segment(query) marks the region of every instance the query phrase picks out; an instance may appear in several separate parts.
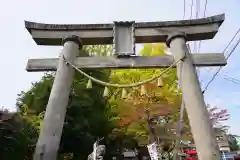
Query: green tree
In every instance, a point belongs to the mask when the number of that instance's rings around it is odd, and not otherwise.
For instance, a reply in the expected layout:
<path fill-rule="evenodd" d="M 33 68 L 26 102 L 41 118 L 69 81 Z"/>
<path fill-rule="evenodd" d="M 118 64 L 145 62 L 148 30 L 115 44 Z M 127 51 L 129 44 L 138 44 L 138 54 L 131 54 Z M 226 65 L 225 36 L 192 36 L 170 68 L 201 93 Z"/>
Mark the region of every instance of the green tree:
<path fill-rule="evenodd" d="M 86 86 L 88 79 L 76 72 L 73 83 L 71 93 L 70 93 L 67 113 L 63 130 L 59 153 L 60 151 L 61 158 L 66 157 L 74 159 L 86 159 L 88 155 L 92 152 L 92 146 L 95 140 L 99 137 L 108 137 L 108 135 L 111 131 L 114 126 L 114 122 L 111 121 L 110 106 L 107 100 L 103 98 L 103 91 L 104 87 L 100 85 L 93 83 L 93 89 L 87 89 Z M 33 83 L 31 89 L 25 92 L 21 92 L 17 101 L 17 106 L 21 116 L 25 118 L 28 122 L 40 129 L 43 117 L 49 97 L 55 74 L 53 73 L 46 73 L 39 82 Z M 108 81 L 109 75 L 109 71 L 105 70 L 86 70 L 85 72 L 101 80 Z M 85 53 L 91 52 L 92 53 L 98 53 L 99 55 L 103 55 L 108 52 L 110 53 L 109 47 L 97 46 L 92 46 L 85 48 Z"/>
<path fill-rule="evenodd" d="M 176 128 L 176 123 L 179 118 L 180 96 L 177 88 L 176 73 L 176 69 L 171 69 L 171 71 L 163 75 L 162 79 L 165 85 L 157 88 L 156 81 L 145 85 L 146 93 L 143 97 L 140 88 L 128 89 L 128 96 L 124 99 L 121 98 L 121 89 L 117 88 L 111 88 L 112 94 L 109 99 L 102 97 L 104 86 L 94 83 L 92 89 L 87 89 L 86 85 L 89 79 L 76 72 L 73 83 L 66 117 L 59 152 L 59 159 L 86 159 L 88 155 L 92 152 L 92 146 L 96 138 L 105 137 L 104 142 L 107 146 L 107 150 L 106 157 L 111 157 L 113 154 L 120 155 L 124 148 L 136 148 L 141 149 L 139 144 L 144 143 L 145 145 L 148 137 L 148 131 L 146 118 L 148 113 L 150 117 L 159 116 L 164 116 L 169 118 L 169 128 Z M 18 153 L 16 147 L 19 147 L 22 155 L 30 159 L 35 147 L 48 101 L 54 79 L 55 73 L 46 73 L 39 82 L 32 83 L 32 87 L 27 91 L 20 93 L 17 100 L 17 107 L 19 112 L 16 114 L 19 120 L 8 122 L 3 124 L 12 124 L 13 128 L 8 128 L 0 131 L 3 137 L 12 137 L 9 139 L 19 139 L 20 134 L 23 134 L 22 142 L 17 145 L 13 145 L 15 141 L 3 140 L 15 147 L 11 152 L 4 151 L 0 156 L 9 159 L 15 159 L 11 153 Z M 83 70 L 88 74 L 98 79 L 105 81 L 110 81 L 114 83 L 131 83 L 147 79 L 160 73 L 164 69 L 135 69 L 133 70 Z M 164 55 L 165 46 L 161 44 L 147 44 L 141 51 L 142 56 Z M 84 48 L 84 53 L 91 53 L 91 55 L 97 55 L 102 56 L 111 55 L 111 46 L 101 46 L 89 46 Z M 22 131 L 25 127 L 26 132 Z M 14 127 L 17 125 L 22 127 Z M 15 128 L 16 132 L 13 132 Z"/>
<path fill-rule="evenodd" d="M 142 90 L 141 87 L 136 87 L 127 89 L 128 95 L 124 99 L 120 99 L 121 95 L 121 89 L 115 89 L 113 94 L 110 100 L 113 105 L 113 110 L 119 115 L 118 119 L 120 131 L 124 131 L 130 135 L 134 135 L 135 139 L 140 143 L 145 145 L 149 143 L 149 129 L 147 123 L 147 117 L 161 117 L 168 122 L 163 126 L 158 123 L 155 128 L 162 129 L 160 128 L 164 127 L 167 135 L 163 136 L 162 133 L 159 133 L 159 138 L 167 143 L 168 149 L 175 138 L 175 133 L 179 119 L 179 113 L 181 101 L 180 91 L 177 88 L 177 80 L 176 69 L 173 68 L 167 73 L 163 75 L 160 81 L 163 81 L 163 85 L 159 87 L 157 80 L 144 85 L 145 95 L 141 94 Z M 164 69 L 133 69 L 129 70 L 113 70 L 111 74 L 111 79 L 113 83 L 128 84 L 137 82 L 145 80 L 160 74 Z M 158 56 L 165 55 L 166 46 L 162 44 L 146 44 L 140 52 L 141 56 Z M 187 120 L 187 116 L 184 117 L 185 123 L 184 127 L 187 138 L 192 138 L 187 135 L 189 135 L 189 129 Z"/>
<path fill-rule="evenodd" d="M 237 140 L 235 135 L 230 135 L 232 134 L 228 135 L 229 139 L 228 144 L 229 142 L 230 150 L 233 151 L 238 151 L 240 148 L 240 147 Z"/>
<path fill-rule="evenodd" d="M 0 124 L 0 156 L 2 160 L 13 160 L 17 159 L 26 160 L 32 159 L 32 155 L 34 151 L 35 145 L 38 135 L 37 129 L 30 123 L 29 123 L 24 119 L 17 113 L 10 113 L 5 111 L 1 111 L 0 114 L 1 119 Z"/>

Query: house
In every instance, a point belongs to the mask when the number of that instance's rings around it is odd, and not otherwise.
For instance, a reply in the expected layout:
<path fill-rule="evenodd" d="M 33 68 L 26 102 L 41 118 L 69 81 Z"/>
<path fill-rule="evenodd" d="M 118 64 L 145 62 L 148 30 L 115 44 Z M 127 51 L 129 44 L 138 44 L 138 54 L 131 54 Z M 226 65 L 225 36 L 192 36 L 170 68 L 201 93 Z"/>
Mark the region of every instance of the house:
<path fill-rule="evenodd" d="M 216 137 L 217 143 L 221 152 L 227 153 L 230 152 L 230 145 L 229 147 L 228 139 L 229 139 L 227 134 L 220 128 L 214 128 L 214 130 Z"/>

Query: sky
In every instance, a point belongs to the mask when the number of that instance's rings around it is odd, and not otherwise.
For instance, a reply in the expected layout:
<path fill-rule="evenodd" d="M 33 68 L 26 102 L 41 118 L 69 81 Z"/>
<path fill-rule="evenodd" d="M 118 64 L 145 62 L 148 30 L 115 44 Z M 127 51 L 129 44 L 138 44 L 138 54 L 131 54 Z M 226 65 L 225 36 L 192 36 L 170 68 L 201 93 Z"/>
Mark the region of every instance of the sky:
<path fill-rule="evenodd" d="M 1 18 L 0 33 L 1 36 L 0 41 L 1 53 L 0 72 L 1 76 L 0 81 L 0 105 L 14 112 L 17 95 L 21 91 L 25 91 L 29 89 L 32 82 L 39 81 L 43 73 L 30 73 L 25 70 L 28 58 L 49 58 L 57 57 L 62 47 L 37 46 L 24 26 L 24 20 L 45 23 L 81 24 L 88 23 L 111 23 L 114 21 L 134 21 L 138 22 L 145 21 L 156 21 L 179 20 L 183 19 L 184 7 L 183 8 L 184 0 L 122 0 L 118 1 L 108 0 L 89 0 L 85 1 L 75 0 L 20 0 L 2 0 L 0 7 L 0 20 Z M 240 135 L 240 128 L 238 124 L 240 121 L 240 103 L 237 98 L 240 98 L 240 84 L 234 83 L 230 81 L 226 80 L 226 75 L 240 80 L 239 64 L 240 54 L 240 47 L 238 47 L 229 59 L 226 67 L 224 67 L 205 93 L 205 101 L 213 106 L 215 105 L 221 108 L 227 108 L 231 116 L 226 124 L 230 126 L 231 133 Z M 225 13 L 226 18 L 217 35 L 211 40 L 202 41 L 200 52 L 217 53 L 222 51 L 240 26 L 239 13 L 240 0 L 208 0 L 206 16 L 212 16 L 218 14 Z M 200 69 L 200 73 L 199 78 L 202 83 L 203 88 L 210 79 L 216 70 L 213 68 L 208 72 L 204 69 Z M 186 0 L 186 19 L 190 19 L 191 5 L 191 0 Z M 201 0 L 200 17 L 203 17 L 203 13 L 205 0 Z M 195 15 L 195 3 L 193 6 L 193 18 Z M 225 54 L 227 55 L 232 46 Z"/>

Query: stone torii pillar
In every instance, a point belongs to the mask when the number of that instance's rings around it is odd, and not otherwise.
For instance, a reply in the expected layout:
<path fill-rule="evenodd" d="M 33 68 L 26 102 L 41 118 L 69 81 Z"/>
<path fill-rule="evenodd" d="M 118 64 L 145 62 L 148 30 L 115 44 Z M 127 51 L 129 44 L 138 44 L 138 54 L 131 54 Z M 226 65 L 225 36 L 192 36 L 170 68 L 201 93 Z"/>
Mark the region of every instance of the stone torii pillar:
<path fill-rule="evenodd" d="M 167 45 L 171 50 L 176 61 L 177 60 L 182 59 L 182 62 L 177 64 L 178 78 L 181 84 L 180 84 L 182 92 L 182 96 L 184 101 L 190 124 L 193 135 L 194 140 L 197 150 L 199 159 L 204 160 L 220 160 L 219 148 L 216 142 L 215 136 L 213 132 L 212 125 L 209 120 L 209 116 L 201 89 L 200 83 L 199 83 L 197 74 L 195 66 L 193 64 L 191 56 L 188 51 L 187 45 L 186 44 L 187 38 L 184 33 L 174 33 L 168 37 L 167 41 Z"/>
<path fill-rule="evenodd" d="M 66 64 L 63 59 L 59 59 L 58 67 L 52 88 L 44 117 L 43 124 L 39 137 L 36 147 L 34 156 L 34 160 L 53 160 L 57 159 L 57 155 L 61 137 L 68 101 L 74 74 L 74 71 L 72 67 L 67 65 Z M 76 57 L 79 52 L 79 48 L 81 48 L 82 44 L 80 40 L 77 36 L 69 36 L 63 39 L 63 48 L 60 56 L 64 56 L 68 60 L 73 61 Z"/>
<path fill-rule="evenodd" d="M 63 53 L 66 59 L 70 61 L 77 67 L 81 69 L 93 69 L 148 68 L 167 68 L 180 58 L 185 57 L 182 63 L 182 67 L 177 63 L 178 76 L 182 73 L 181 80 L 181 87 L 183 94 L 183 98 L 186 106 L 194 140 L 196 144 L 198 155 L 200 160 L 219 160 L 219 153 L 216 144 L 216 140 L 213 134 L 203 97 L 194 67 L 221 66 L 226 65 L 226 60 L 223 53 L 197 54 L 189 54 L 186 48 L 186 40 L 191 41 L 211 39 L 214 37 L 224 20 L 224 14 L 211 17 L 193 20 L 172 21 L 164 22 L 146 22 L 142 23 L 128 22 L 119 22 L 112 24 L 78 24 L 72 25 L 44 24 L 25 21 L 25 26 L 34 40 L 39 45 L 61 45 L 62 37 L 71 36 L 71 38 L 66 39 L 64 46 Z M 27 66 L 27 71 L 57 71 L 57 73 L 51 93 L 39 139 L 36 149 L 35 160 L 39 160 L 43 152 L 43 160 L 55 160 L 58 149 L 58 145 L 60 141 L 63 124 L 66 112 L 67 103 L 73 76 L 73 70 L 63 62 L 63 59 L 53 58 L 48 59 L 29 59 Z M 77 36 L 81 38 L 83 45 L 113 44 L 117 57 L 81 57 L 75 58 L 79 47 L 80 42 Z M 171 56 L 131 56 L 135 54 L 135 43 L 157 43 L 166 41 L 173 53 L 174 58 Z M 73 32 L 76 36 L 72 36 Z M 185 33 L 183 35 L 178 33 Z"/>

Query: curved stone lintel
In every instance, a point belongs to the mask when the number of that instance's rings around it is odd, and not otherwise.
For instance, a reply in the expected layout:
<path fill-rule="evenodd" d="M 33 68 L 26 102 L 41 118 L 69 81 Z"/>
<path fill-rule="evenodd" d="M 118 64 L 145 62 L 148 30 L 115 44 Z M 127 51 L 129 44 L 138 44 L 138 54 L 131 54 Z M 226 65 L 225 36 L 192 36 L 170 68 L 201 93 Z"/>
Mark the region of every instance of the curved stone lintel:
<path fill-rule="evenodd" d="M 165 42 L 168 35 L 175 31 L 185 32 L 188 40 L 190 41 L 199 40 L 210 39 L 214 37 L 217 32 L 219 27 L 223 22 L 225 18 L 224 14 L 214 16 L 205 18 L 189 20 L 172 21 L 158 22 L 145 22 L 135 23 L 135 33 L 136 43 L 148 43 Z M 113 24 L 48 24 L 25 21 L 25 27 L 30 33 L 37 44 L 42 45 L 61 45 L 62 38 L 73 34 L 80 37 L 82 40 L 84 45 L 103 44 L 112 44 L 113 32 L 112 33 Z M 198 27 L 198 29 L 195 28 Z"/>
<path fill-rule="evenodd" d="M 150 22 L 145 22 L 135 23 L 135 28 L 148 28 L 169 27 L 174 27 L 191 26 L 208 24 L 215 23 L 219 23 L 219 25 L 221 25 L 225 18 L 225 14 L 220 14 L 214 16 L 198 19 L 187 20 L 171 21 Z M 101 29 L 112 30 L 113 28 L 113 24 L 51 24 L 39 23 L 27 21 L 25 21 L 25 27 L 29 30 L 33 29 L 44 30 L 70 30 L 103 30 Z"/>

